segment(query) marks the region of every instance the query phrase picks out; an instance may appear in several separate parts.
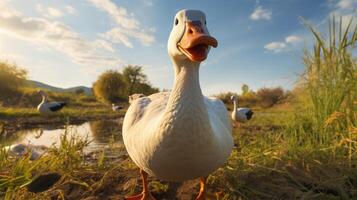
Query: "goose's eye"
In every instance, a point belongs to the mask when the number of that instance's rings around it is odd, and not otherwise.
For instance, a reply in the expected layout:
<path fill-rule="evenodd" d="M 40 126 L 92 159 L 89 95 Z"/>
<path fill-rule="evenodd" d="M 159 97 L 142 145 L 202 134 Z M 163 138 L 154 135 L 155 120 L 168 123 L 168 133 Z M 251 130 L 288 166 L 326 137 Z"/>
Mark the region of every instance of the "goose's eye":
<path fill-rule="evenodd" d="M 179 24 L 178 23 L 178 19 L 176 17 L 175 21 L 175 25 Z"/>

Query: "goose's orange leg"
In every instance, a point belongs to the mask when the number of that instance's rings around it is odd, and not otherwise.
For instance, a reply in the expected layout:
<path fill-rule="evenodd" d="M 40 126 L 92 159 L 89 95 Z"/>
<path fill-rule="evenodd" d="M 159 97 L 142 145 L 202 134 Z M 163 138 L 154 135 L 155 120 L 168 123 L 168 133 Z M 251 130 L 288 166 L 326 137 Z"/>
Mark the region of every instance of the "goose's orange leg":
<path fill-rule="evenodd" d="M 134 196 L 129 197 L 125 197 L 125 200 L 155 200 L 155 199 L 151 194 L 148 188 L 148 183 L 147 179 L 148 175 L 145 171 L 141 170 L 140 169 L 140 173 L 142 178 L 143 189 L 142 193 Z"/>
<path fill-rule="evenodd" d="M 196 200 L 205 200 L 206 198 L 206 179 L 208 178 L 204 177 L 201 177 L 200 180 L 200 190 L 198 196 L 197 195 Z"/>

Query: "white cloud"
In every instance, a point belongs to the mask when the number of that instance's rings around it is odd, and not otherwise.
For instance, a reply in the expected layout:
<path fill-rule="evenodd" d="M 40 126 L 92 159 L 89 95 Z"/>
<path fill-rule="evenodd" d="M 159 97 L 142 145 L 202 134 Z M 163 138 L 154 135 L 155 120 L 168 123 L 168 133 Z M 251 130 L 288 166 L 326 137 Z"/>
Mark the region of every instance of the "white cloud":
<path fill-rule="evenodd" d="M 357 0 L 339 0 L 335 3 L 337 4 L 332 5 L 333 9 L 330 14 L 330 16 L 333 15 L 339 22 L 339 18 L 342 18 L 342 28 L 345 29 L 346 29 L 352 18 L 353 22 L 352 26 L 355 26 L 357 22 L 357 11 L 356 13 L 357 7 Z"/>
<path fill-rule="evenodd" d="M 45 7 L 44 5 L 40 4 L 36 4 L 35 9 L 36 7 L 37 12 L 38 12 L 43 16 L 47 18 L 56 18 L 63 17 L 64 15 L 64 13 L 60 10 L 58 8 L 50 7 L 52 6 Z"/>
<path fill-rule="evenodd" d="M 48 7 L 47 10 L 47 12 L 50 16 L 55 17 L 62 17 L 64 14 L 60 10 L 53 7 Z"/>
<path fill-rule="evenodd" d="M 98 48 L 102 48 L 110 52 L 114 52 L 114 48 L 112 44 L 113 43 L 110 43 L 104 40 L 98 39 L 99 40 L 95 40 L 95 46 L 100 47 Z"/>
<path fill-rule="evenodd" d="M 287 45 L 285 43 L 281 42 L 272 42 L 264 46 L 265 49 L 275 52 L 280 52 L 286 49 Z"/>
<path fill-rule="evenodd" d="M 357 7 L 357 0 L 341 0 L 337 3 L 337 7 L 341 9 L 348 9 L 352 8 L 356 9 Z"/>
<path fill-rule="evenodd" d="M 96 6 L 98 8 L 106 12 L 110 15 L 111 19 L 112 17 L 116 23 L 124 28 L 129 29 L 138 29 L 140 24 L 136 19 L 132 18 L 130 18 L 128 13 L 126 9 L 125 8 L 116 6 L 111 0 L 87 0 Z"/>
<path fill-rule="evenodd" d="M 65 24 L 57 21 L 52 21 L 42 18 L 36 18 L 23 16 L 20 12 L 14 10 L 8 6 L 0 5 L 0 9 L 6 13 L 6 15 L 0 14 L 0 33 L 4 33 L 11 37 L 17 37 L 32 43 L 38 46 L 56 50 L 66 55 L 75 63 L 82 65 L 91 67 L 100 66 L 116 66 L 123 62 L 119 59 L 114 57 L 106 56 L 106 51 L 112 51 L 112 47 L 106 43 L 100 40 L 92 41 L 84 39 L 80 35 Z"/>
<path fill-rule="evenodd" d="M 255 20 L 271 20 L 272 15 L 272 11 L 268 9 L 263 8 L 262 6 L 258 6 L 258 8 L 257 6 L 251 15 L 250 14 L 250 19 Z"/>
<path fill-rule="evenodd" d="M 140 22 L 131 14 L 124 8 L 116 5 L 110 0 L 87 0 L 99 9 L 107 13 L 110 17 L 116 24 L 117 26 L 113 28 L 105 33 L 100 34 L 102 37 L 115 43 L 120 43 L 132 49 L 133 45 L 131 39 L 135 39 L 141 43 L 141 44 L 146 46 L 150 45 L 155 42 L 155 38 L 150 31 L 144 31 L 141 27 Z"/>
<path fill-rule="evenodd" d="M 302 41 L 302 38 L 296 35 L 291 35 L 285 38 L 285 42 L 288 43 L 294 44 L 298 43 Z"/>
<path fill-rule="evenodd" d="M 41 13 L 44 11 L 44 8 L 42 4 L 36 4 L 36 10 Z"/>
<path fill-rule="evenodd" d="M 109 31 L 103 34 L 100 34 L 102 37 L 115 43 L 121 43 L 130 48 L 133 48 L 133 44 L 130 41 L 129 37 L 135 38 L 136 39 L 140 41 L 142 45 L 148 46 L 152 43 L 154 42 L 154 38 L 151 36 L 142 32 L 138 32 L 134 30 L 129 30 L 118 28 L 114 28 Z"/>
<path fill-rule="evenodd" d="M 65 8 L 67 12 L 68 13 L 73 15 L 77 13 L 76 12 L 75 8 L 71 7 L 73 6 L 66 5 Z"/>
<path fill-rule="evenodd" d="M 285 41 L 280 42 L 272 42 L 265 45 L 264 48 L 270 51 L 272 51 L 276 53 L 280 52 L 285 51 L 291 50 L 292 47 L 296 46 L 301 42 L 303 41 L 302 37 L 301 37 L 297 35 L 290 35 L 286 37 L 285 36 Z"/>

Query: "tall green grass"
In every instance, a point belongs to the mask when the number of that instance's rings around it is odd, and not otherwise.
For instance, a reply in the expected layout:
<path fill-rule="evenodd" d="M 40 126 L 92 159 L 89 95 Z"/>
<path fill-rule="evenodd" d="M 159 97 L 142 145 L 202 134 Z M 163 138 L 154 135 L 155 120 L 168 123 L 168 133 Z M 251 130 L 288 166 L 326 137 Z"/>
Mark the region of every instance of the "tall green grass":
<path fill-rule="evenodd" d="M 305 23 L 311 31 L 315 39 L 315 45 L 311 52 L 305 50 L 304 57 L 305 70 L 301 84 L 304 91 L 300 103 L 304 105 L 298 111 L 296 116 L 289 130 L 293 135 L 287 135 L 292 138 L 295 145 L 299 145 L 304 147 L 308 145 L 312 148 L 319 148 L 324 151 L 343 157 L 348 154 L 349 161 L 352 161 L 352 156 L 356 157 L 357 149 L 357 140 L 356 130 L 357 118 L 356 114 L 357 80 L 357 64 L 356 60 L 353 56 L 352 52 L 356 45 L 357 37 L 357 25 L 352 27 L 352 19 L 344 30 L 342 20 L 337 21 L 334 17 L 329 21 L 329 35 L 325 39 L 320 32 L 306 21 Z"/>

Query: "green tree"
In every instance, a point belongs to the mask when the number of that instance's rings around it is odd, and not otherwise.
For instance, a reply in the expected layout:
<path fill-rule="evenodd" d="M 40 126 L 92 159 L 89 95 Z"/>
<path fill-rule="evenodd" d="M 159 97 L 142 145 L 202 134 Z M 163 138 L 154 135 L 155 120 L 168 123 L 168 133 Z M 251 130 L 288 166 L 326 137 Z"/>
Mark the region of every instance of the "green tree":
<path fill-rule="evenodd" d="M 1 99 L 10 97 L 15 94 L 18 93 L 19 88 L 23 87 L 26 83 L 26 78 L 27 74 L 26 70 L 20 68 L 14 64 L 10 64 L 5 62 L 0 62 L 0 97 Z"/>
<path fill-rule="evenodd" d="M 138 91 L 134 93 L 141 93 L 145 95 L 148 95 L 159 92 L 159 89 L 157 88 L 152 87 L 149 83 L 141 83 L 137 84 L 137 88 L 135 89 Z"/>
<path fill-rule="evenodd" d="M 135 66 L 129 65 L 125 67 L 123 71 L 123 75 L 125 79 L 128 84 L 128 95 L 135 94 L 133 93 L 138 93 L 143 92 L 139 90 L 140 83 L 141 84 L 143 84 L 147 82 L 147 76 L 144 74 L 141 66 Z"/>
<path fill-rule="evenodd" d="M 125 80 L 124 76 L 120 73 L 116 71 L 112 70 L 108 70 L 99 76 L 98 80 L 93 84 L 93 90 L 96 97 L 99 101 L 106 103 L 110 103 L 126 99 L 127 89 L 127 83 Z"/>
<path fill-rule="evenodd" d="M 247 84 L 243 84 L 241 88 L 242 92 L 242 95 L 245 96 L 249 93 L 249 86 Z"/>

